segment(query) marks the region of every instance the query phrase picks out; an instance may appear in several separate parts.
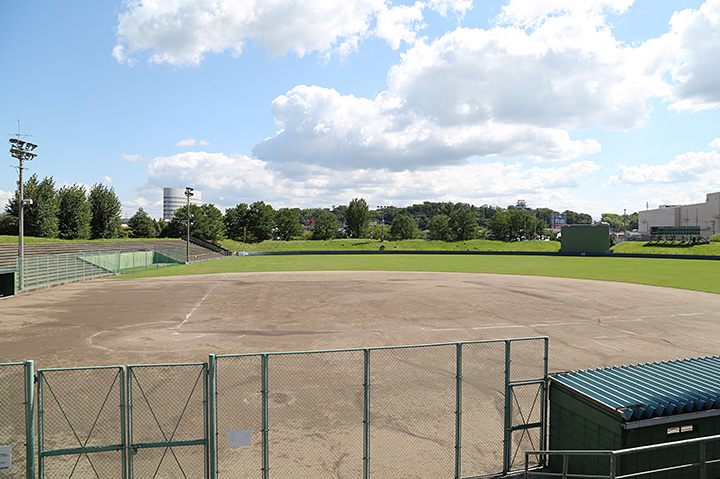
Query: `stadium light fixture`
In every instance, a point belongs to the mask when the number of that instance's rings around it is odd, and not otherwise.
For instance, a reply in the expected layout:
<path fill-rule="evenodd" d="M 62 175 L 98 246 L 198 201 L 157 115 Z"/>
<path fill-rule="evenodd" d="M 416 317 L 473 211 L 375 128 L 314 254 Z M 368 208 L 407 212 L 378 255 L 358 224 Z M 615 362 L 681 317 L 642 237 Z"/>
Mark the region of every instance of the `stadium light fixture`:
<path fill-rule="evenodd" d="M 36 144 L 26 142 L 20 139 L 21 134 L 18 131 L 17 138 L 10 138 L 10 150 L 11 156 L 17 159 L 20 165 L 16 166 L 12 166 L 18 169 L 19 177 L 19 184 L 18 215 L 19 227 L 18 236 L 19 282 L 21 289 L 23 284 L 23 266 L 22 262 L 24 255 L 24 206 L 32 204 L 32 200 L 24 200 L 24 191 L 23 170 L 28 169 L 23 166 L 25 161 L 30 161 L 37 156 L 33 151 L 37 148 Z"/>

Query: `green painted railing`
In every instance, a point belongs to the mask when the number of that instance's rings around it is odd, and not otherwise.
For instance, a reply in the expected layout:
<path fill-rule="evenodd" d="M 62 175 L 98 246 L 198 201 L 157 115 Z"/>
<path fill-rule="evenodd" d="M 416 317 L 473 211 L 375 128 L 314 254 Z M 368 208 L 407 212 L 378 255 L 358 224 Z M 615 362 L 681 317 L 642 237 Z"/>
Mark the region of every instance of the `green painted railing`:
<path fill-rule="evenodd" d="M 185 262 L 185 252 L 183 248 L 167 248 L 167 249 L 132 251 L 104 251 L 69 253 L 54 255 L 32 256 L 17 259 L 17 291 L 28 290 L 70 282 L 105 276 L 157 268 L 172 264 L 181 264 Z"/>
<path fill-rule="evenodd" d="M 525 452 L 525 479 L 529 479 L 531 474 L 533 478 L 554 477 L 568 478 L 623 479 L 638 477 L 647 477 L 652 474 L 686 470 L 694 470 L 698 473 L 694 476 L 700 479 L 709 479 L 707 466 L 713 464 L 720 464 L 720 459 L 707 459 L 706 450 L 707 443 L 720 442 L 720 435 L 714 435 L 671 442 L 617 450 L 538 450 Z M 687 462 L 678 465 L 656 468 L 649 468 L 645 470 L 624 474 L 618 474 L 618 458 L 654 451 L 665 451 L 676 448 L 697 445 L 699 460 Z M 608 474 L 595 474 L 571 473 L 568 469 L 570 456 L 591 457 L 608 457 Z M 563 470 L 559 472 L 537 471 L 530 471 L 529 456 L 536 456 L 545 457 L 554 455 L 563 457 Z"/>

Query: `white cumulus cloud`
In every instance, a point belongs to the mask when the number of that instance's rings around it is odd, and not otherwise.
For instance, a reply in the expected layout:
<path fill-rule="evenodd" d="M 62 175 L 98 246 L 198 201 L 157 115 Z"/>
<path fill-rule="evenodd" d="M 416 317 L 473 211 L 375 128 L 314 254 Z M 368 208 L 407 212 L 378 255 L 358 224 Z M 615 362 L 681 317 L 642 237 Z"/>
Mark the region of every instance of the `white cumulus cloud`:
<path fill-rule="evenodd" d="M 450 12 L 462 17 L 472 6 L 471 0 L 431 0 L 410 5 L 395 4 L 388 0 L 233 0 L 185 0 L 163 1 L 128 2 L 126 10 L 119 15 L 116 31 L 118 42 L 111 54 L 118 62 L 133 65 L 139 52 L 151 51 L 149 62 L 177 65 L 199 65 L 207 54 L 229 51 L 236 55 L 242 54 L 245 43 L 252 42 L 262 45 L 272 57 L 290 52 L 301 57 L 314 52 L 324 54 L 334 51 L 345 53 L 354 50 L 363 39 L 372 36 L 384 39 L 394 48 L 398 48 L 401 41 L 414 42 L 417 31 L 423 27 L 423 10 L 431 9 L 445 16 Z"/>
<path fill-rule="evenodd" d="M 675 13 L 670 21 L 670 31 L 658 39 L 647 43 L 654 45 L 655 61 L 662 70 L 669 73 L 671 90 L 667 96 L 671 102 L 671 107 L 678 110 L 696 111 L 720 108 L 720 71 L 717 67 L 717 60 L 720 56 L 720 0 L 707 0 L 696 10 L 688 9 Z"/>
<path fill-rule="evenodd" d="M 260 159 L 273 163 L 297 162 L 341 169 L 364 167 L 397 170 L 428 167 L 434 165 L 460 163 L 473 156 L 513 156 L 527 154 L 539 159 L 555 159 L 570 160 L 581 155 L 599 151 L 599 144 L 593 140 L 572 140 L 564 130 L 486 120 L 466 123 L 444 122 L 421 111 L 414 110 L 401 98 L 390 92 L 385 92 L 372 100 L 341 94 L 334 90 L 313 86 L 299 86 L 273 101 L 272 112 L 280 129 L 276 136 L 257 145 L 252 152 Z"/>
<path fill-rule="evenodd" d="M 128 9 L 120 15 L 117 28 L 118 44 L 113 51 L 114 58 L 123 63 L 144 50 L 153 50 L 150 62 L 180 65 L 199 64 L 207 53 L 218 53 L 228 50 L 240 55 L 247 40 L 260 42 L 272 56 L 290 52 L 302 56 L 312 52 L 323 52 L 355 43 L 368 32 L 372 15 L 383 6 L 383 0 L 349 0 L 341 2 L 317 0 L 222 0 L 218 1 L 198 0 L 177 0 L 170 2 L 158 1 L 132 2 L 128 4 Z"/>
<path fill-rule="evenodd" d="M 716 166 L 720 163 L 720 152 L 715 150 L 703 152 L 691 152 L 676 156 L 673 160 L 665 164 L 655 165 L 644 164 L 637 166 L 619 165 L 618 174 L 609 178 L 610 184 L 619 185 L 623 184 L 638 185 L 658 183 L 673 183 L 719 181 L 720 177 Z M 710 145 L 717 148 L 720 144 L 715 139 Z"/>
<path fill-rule="evenodd" d="M 356 168 L 341 170 L 310 165 L 296 164 L 287 170 L 279 171 L 272 168 L 268 163 L 241 155 L 225 155 L 220 153 L 188 152 L 175 155 L 155 158 L 149 162 L 147 183 L 140 188 L 139 198 L 156 197 L 164 186 L 186 183 L 203 192 L 203 200 L 223 208 L 238 204 L 262 200 L 274 206 L 314 207 L 347 204 L 353 197 L 365 197 L 370 203 L 387 201 L 398 205 L 420 203 L 429 198 L 477 204 L 513 204 L 520 194 L 533 204 L 573 204 L 560 202 L 560 197 L 569 198 L 565 188 L 580 187 L 588 183 L 600 166 L 590 161 L 575 162 L 562 166 L 527 166 L 520 162 L 506 164 L 500 161 L 485 163 L 481 162 L 435 167 L 420 171 L 405 170 L 395 171 L 385 168 Z M 142 206 L 150 204 L 134 202 L 127 206 Z"/>

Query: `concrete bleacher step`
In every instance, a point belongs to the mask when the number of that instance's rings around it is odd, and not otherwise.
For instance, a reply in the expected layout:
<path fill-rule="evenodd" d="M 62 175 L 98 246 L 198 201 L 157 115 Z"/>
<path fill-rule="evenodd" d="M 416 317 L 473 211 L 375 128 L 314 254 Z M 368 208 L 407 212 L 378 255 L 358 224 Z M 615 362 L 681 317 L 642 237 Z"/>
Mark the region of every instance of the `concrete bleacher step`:
<path fill-rule="evenodd" d="M 173 239 L 163 239 L 159 240 L 136 241 L 82 242 L 42 243 L 25 243 L 24 248 L 24 257 L 52 255 L 83 252 L 108 251 L 118 251 L 159 250 L 173 248 L 186 248 L 186 241 Z M 18 255 L 18 246 L 16 242 L 7 244 L 0 244 L 0 269 L 15 269 Z M 191 259 L 196 258 L 221 257 L 222 255 L 198 245 L 191 243 L 189 251 Z"/>

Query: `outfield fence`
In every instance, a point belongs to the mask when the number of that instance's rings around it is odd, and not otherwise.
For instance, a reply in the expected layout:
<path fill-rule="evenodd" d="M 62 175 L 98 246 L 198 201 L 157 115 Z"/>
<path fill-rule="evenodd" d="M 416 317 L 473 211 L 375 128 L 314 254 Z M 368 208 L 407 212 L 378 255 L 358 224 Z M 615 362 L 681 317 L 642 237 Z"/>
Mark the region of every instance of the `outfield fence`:
<path fill-rule="evenodd" d="M 24 257 L 17 259 L 17 290 L 30 290 L 75 281 L 117 274 L 157 268 L 165 265 L 185 263 L 185 248 L 168 248 L 167 249 L 132 251 L 108 251 L 84 252 Z"/>
<path fill-rule="evenodd" d="M 545 449 L 548 352 L 548 338 L 520 339 L 326 351 L 210 356 L 207 363 L 120 366 L 37 370 L 33 386 L 31 363 L 0 365 L 0 398 L 15 397 L 0 404 L 0 418 L 13 417 L 10 428 L 0 421 L 0 445 L 11 444 L 12 466 L 7 477 L 35 479 L 36 461 L 38 478 L 132 477 L 165 478 L 388 478 L 472 478 L 523 469 L 526 450 Z M 25 416 L 33 417 L 33 387 L 37 388 L 37 432 Z M 38 448 L 33 453 L 36 433 Z"/>

